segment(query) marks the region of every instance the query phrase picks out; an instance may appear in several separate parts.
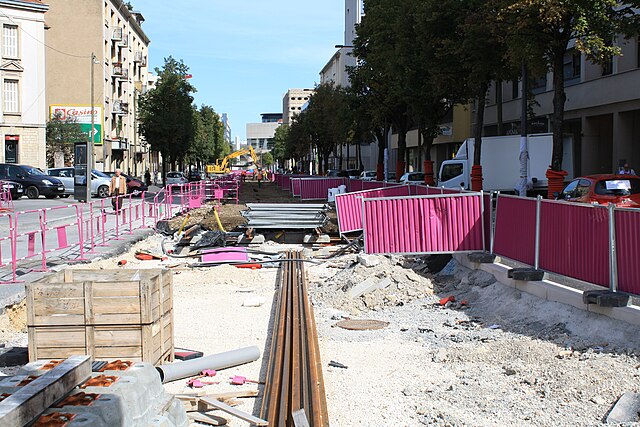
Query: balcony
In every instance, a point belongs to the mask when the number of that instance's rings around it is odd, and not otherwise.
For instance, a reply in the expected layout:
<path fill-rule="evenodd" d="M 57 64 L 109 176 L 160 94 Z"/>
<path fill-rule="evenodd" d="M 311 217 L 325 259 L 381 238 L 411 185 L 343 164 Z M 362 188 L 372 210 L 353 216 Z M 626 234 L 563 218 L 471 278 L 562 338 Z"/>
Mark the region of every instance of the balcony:
<path fill-rule="evenodd" d="M 141 51 L 135 51 L 134 53 L 134 57 L 133 62 L 141 63 L 142 61 L 143 56 L 143 52 Z"/>
<path fill-rule="evenodd" d="M 128 114 L 129 110 L 129 105 L 128 103 L 117 100 L 113 102 L 113 104 L 112 113 L 118 115 L 123 116 Z"/>
<path fill-rule="evenodd" d="M 128 34 L 124 34 L 121 39 L 119 45 L 121 47 L 128 47 L 129 45 L 129 36 Z"/>
<path fill-rule="evenodd" d="M 113 29 L 111 40 L 114 41 L 122 41 L 123 37 L 123 30 L 121 27 L 117 27 Z"/>
<path fill-rule="evenodd" d="M 112 70 L 112 77 L 115 78 L 126 80 L 128 80 L 129 75 L 129 71 L 128 68 L 123 67 L 121 63 L 115 64 Z"/>

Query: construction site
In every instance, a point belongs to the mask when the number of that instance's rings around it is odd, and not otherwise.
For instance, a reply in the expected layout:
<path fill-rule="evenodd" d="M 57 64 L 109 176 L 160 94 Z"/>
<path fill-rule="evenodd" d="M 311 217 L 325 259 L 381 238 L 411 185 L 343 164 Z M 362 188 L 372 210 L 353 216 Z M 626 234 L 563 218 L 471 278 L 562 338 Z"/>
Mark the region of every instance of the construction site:
<path fill-rule="evenodd" d="M 639 284 L 634 275 L 640 249 L 621 238 L 627 224 L 639 223 L 638 213 L 466 191 L 446 191 L 442 188 L 340 178 L 274 175 L 263 183 L 231 175 L 184 186 L 168 186 L 152 198 L 126 199 L 121 211 L 107 217 L 102 206 L 89 206 L 74 224 L 46 224 L 31 232 L 15 227 L 8 237 L 13 261 L 3 263 L 4 277 L 25 291 L 0 310 L 0 425 L 5 426 L 309 426 L 557 426 L 638 425 L 640 414 Z M 595 241 L 572 235 L 577 229 L 556 232 L 544 222 L 566 215 L 584 215 Z M 44 236 L 76 227 L 80 231 L 56 248 Z M 627 221 L 617 216 L 613 231 L 619 238 L 611 258 L 608 215 L 637 215 Z M 107 254 L 99 254 L 98 244 L 110 245 L 128 232 L 132 237 Z M 570 257 L 576 246 L 597 248 L 585 255 Z M 30 246 L 31 233 L 41 245 Z"/>

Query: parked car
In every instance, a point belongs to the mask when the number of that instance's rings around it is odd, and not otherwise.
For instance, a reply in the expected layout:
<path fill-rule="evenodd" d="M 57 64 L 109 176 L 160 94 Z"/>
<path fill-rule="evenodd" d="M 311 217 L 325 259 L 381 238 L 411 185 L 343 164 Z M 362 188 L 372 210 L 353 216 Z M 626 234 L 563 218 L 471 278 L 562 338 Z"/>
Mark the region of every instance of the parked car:
<path fill-rule="evenodd" d="M 63 168 L 51 168 L 47 170 L 47 175 L 58 178 L 65 186 L 64 196 L 67 197 L 74 194 L 75 180 L 75 168 L 71 167 L 65 167 Z M 109 196 L 110 177 L 97 170 L 92 171 L 91 189 L 92 195 L 96 196 L 100 198 L 105 198 Z"/>
<path fill-rule="evenodd" d="M 329 177 L 338 177 L 340 172 L 338 169 L 330 169 L 329 171 L 328 169 L 326 176 Z"/>
<path fill-rule="evenodd" d="M 124 173 L 120 174 L 125 177 L 127 184 L 127 190 L 129 194 L 137 195 L 141 195 L 143 192 L 148 190 L 148 186 L 142 181 L 138 179 Z M 110 178 L 115 175 L 115 172 L 102 172 Z"/>
<path fill-rule="evenodd" d="M 171 185 L 176 184 L 181 185 L 189 182 L 189 180 L 185 177 L 183 173 L 175 171 L 176 172 L 171 172 L 167 173 L 166 180 L 167 185 Z"/>
<path fill-rule="evenodd" d="M 417 184 L 424 183 L 425 175 L 423 172 L 408 172 L 410 173 L 406 173 L 401 177 L 399 182 L 402 184 Z"/>
<path fill-rule="evenodd" d="M 354 179 L 359 178 L 360 174 L 361 173 L 359 169 L 349 169 L 347 170 L 342 170 L 338 172 L 336 176 L 341 177 L 351 178 Z"/>
<path fill-rule="evenodd" d="M 394 172 L 387 172 L 387 177 L 386 182 L 396 182 L 396 173 Z"/>
<path fill-rule="evenodd" d="M 47 175 L 39 169 L 31 166 L 24 165 L 0 163 L 0 180 L 7 180 L 19 183 L 24 187 L 24 194 L 31 199 L 35 199 L 42 195 L 48 198 L 54 198 L 64 194 L 64 186 L 62 182 L 56 178 Z"/>
<path fill-rule="evenodd" d="M 0 180 L 0 186 L 4 189 L 8 189 L 11 194 L 12 200 L 16 200 L 22 197 L 24 193 L 24 189 L 23 185 L 17 182 L 8 180 Z"/>
<path fill-rule="evenodd" d="M 377 173 L 376 171 L 363 171 L 358 178 L 364 181 L 372 181 L 376 179 Z"/>
<path fill-rule="evenodd" d="M 201 172 L 196 170 L 192 170 L 188 172 L 187 178 L 189 182 L 193 182 L 200 181 L 202 178 L 202 174 L 200 173 Z"/>
<path fill-rule="evenodd" d="M 574 179 L 568 184 L 560 194 L 558 198 L 565 201 L 596 204 L 604 204 L 613 203 L 618 206 L 623 207 L 640 207 L 640 177 L 631 175 L 600 174 L 602 175 L 591 175 Z"/>

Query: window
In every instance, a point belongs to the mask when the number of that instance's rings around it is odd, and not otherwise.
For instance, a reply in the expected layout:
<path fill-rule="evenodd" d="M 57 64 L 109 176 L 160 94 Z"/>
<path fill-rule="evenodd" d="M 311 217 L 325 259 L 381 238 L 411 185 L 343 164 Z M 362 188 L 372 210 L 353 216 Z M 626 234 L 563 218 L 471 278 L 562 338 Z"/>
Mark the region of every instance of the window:
<path fill-rule="evenodd" d="M 603 64 L 602 65 L 602 76 L 612 75 L 613 71 L 613 57 L 611 57 Z"/>
<path fill-rule="evenodd" d="M 560 196 L 560 198 L 565 199 L 569 199 L 575 197 L 574 193 L 578 186 L 579 182 L 579 180 L 575 180 L 568 184 L 562 192 Z"/>
<path fill-rule="evenodd" d="M 462 175 L 463 171 L 463 163 L 453 163 L 451 164 L 447 164 L 443 167 L 442 172 L 441 180 L 444 182 Z"/>
<path fill-rule="evenodd" d="M 18 27 L 14 25 L 3 25 L 3 56 L 9 58 L 19 58 L 18 49 Z"/>
<path fill-rule="evenodd" d="M 511 81 L 511 88 L 512 86 L 511 93 L 512 97 L 510 98 L 515 99 L 519 98 L 520 94 L 519 93 L 519 81 L 516 77 L 515 79 Z"/>
<path fill-rule="evenodd" d="M 547 79 L 546 73 L 545 75 L 544 75 L 540 77 L 535 77 L 532 79 L 531 86 L 531 90 L 533 94 L 538 94 L 542 93 L 546 91 Z"/>
<path fill-rule="evenodd" d="M 581 53 L 575 49 L 571 49 L 565 53 L 564 60 L 564 66 L 563 70 L 565 81 L 579 80 L 581 72 Z"/>
<path fill-rule="evenodd" d="M 18 82 L 17 80 L 4 80 L 3 94 L 4 102 L 4 109 L 5 113 L 19 113 L 19 100 L 18 95 L 19 91 Z"/>

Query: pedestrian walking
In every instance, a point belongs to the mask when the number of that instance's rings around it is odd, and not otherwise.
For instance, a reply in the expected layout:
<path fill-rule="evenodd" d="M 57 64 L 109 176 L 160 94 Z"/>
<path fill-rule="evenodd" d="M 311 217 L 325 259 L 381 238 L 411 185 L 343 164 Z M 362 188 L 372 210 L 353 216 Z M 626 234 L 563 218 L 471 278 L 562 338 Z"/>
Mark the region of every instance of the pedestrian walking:
<path fill-rule="evenodd" d="M 261 184 L 263 177 L 263 172 L 260 168 L 257 173 L 257 175 L 258 187 L 261 188 Z"/>
<path fill-rule="evenodd" d="M 628 163 L 625 163 L 623 167 L 619 170 L 619 174 L 622 175 L 636 175 L 636 172 L 632 169 Z"/>
<path fill-rule="evenodd" d="M 244 183 L 246 181 L 246 177 L 247 173 L 246 170 L 242 170 L 241 175 L 241 181 Z"/>
<path fill-rule="evenodd" d="M 145 177 L 146 185 L 149 186 L 151 185 L 151 175 L 149 169 L 147 169 L 145 173 Z"/>
<path fill-rule="evenodd" d="M 122 202 L 122 196 L 127 195 L 127 185 L 125 177 L 121 175 L 121 170 L 116 168 L 115 175 L 111 178 L 110 189 L 110 193 L 112 197 L 112 204 L 113 208 L 116 213 L 120 210 Z"/>

